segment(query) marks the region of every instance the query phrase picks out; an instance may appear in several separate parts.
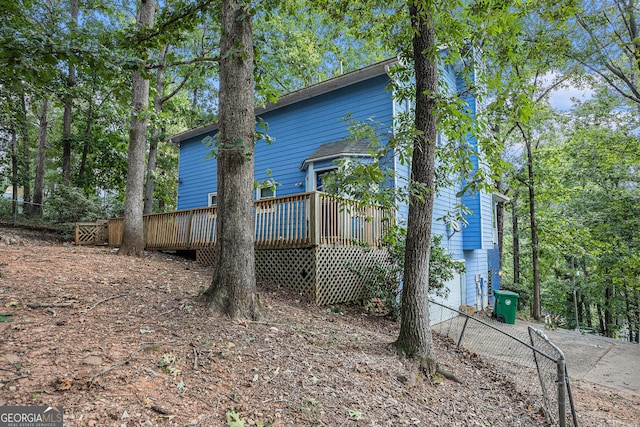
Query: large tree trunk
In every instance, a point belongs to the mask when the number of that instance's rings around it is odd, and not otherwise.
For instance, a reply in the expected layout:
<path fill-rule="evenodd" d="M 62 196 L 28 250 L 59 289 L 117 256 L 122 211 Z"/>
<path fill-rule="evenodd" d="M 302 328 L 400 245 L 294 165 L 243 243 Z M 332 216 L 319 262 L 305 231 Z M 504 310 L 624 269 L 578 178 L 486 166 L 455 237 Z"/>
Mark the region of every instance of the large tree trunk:
<path fill-rule="evenodd" d="M 132 107 L 130 137 L 128 155 L 128 164 L 126 186 L 124 216 L 124 225 L 122 243 L 118 252 L 119 255 L 126 255 L 141 256 L 144 250 L 143 209 L 144 162 L 146 147 L 146 134 L 148 122 L 146 110 L 149 104 L 149 80 L 145 79 L 140 72 L 136 71 L 133 73 L 132 92 Z M 137 20 L 138 28 L 149 27 L 153 25 L 155 9 L 155 0 L 141 0 Z"/>
<path fill-rule="evenodd" d="M 533 165 L 533 155 L 531 143 L 528 139 L 525 143 L 527 154 L 528 186 L 531 238 L 532 264 L 533 272 L 533 297 L 532 316 L 536 321 L 540 321 L 541 317 L 540 281 L 538 236 L 535 203 L 535 183 Z"/>
<path fill-rule="evenodd" d="M 250 4 L 243 1 L 233 0 L 222 0 L 221 19 L 222 29 L 220 41 L 220 78 L 218 152 L 217 167 L 218 216 L 215 272 L 211 286 L 207 291 L 208 309 L 213 313 L 226 314 L 232 318 L 243 318 L 254 319 L 259 317 L 260 309 L 256 294 L 255 269 L 253 201 L 254 143 L 255 120 L 254 111 L 254 73 L 252 32 Z"/>
<path fill-rule="evenodd" d="M 513 264 L 513 282 L 514 286 L 519 285 L 520 281 L 520 253 L 519 228 L 517 212 L 517 207 L 518 193 L 516 192 L 511 199 L 510 203 L 511 205 L 512 229 L 512 242 Z"/>
<path fill-rule="evenodd" d="M 151 214 L 153 211 L 153 207 L 155 183 L 155 174 L 157 167 L 157 161 L 158 145 L 161 133 L 160 125 L 157 123 L 152 125 L 150 138 L 146 180 L 145 186 L 144 207 L 144 214 Z M 164 71 L 164 67 L 157 68 L 156 81 L 156 92 L 154 96 L 154 111 L 157 118 L 159 118 L 162 108 L 165 82 Z M 159 59 L 159 63 L 163 65 L 168 49 L 168 44 L 165 44 L 160 53 Z"/>
<path fill-rule="evenodd" d="M 27 215 L 31 213 L 32 208 L 31 201 L 31 168 L 30 147 L 27 104 L 26 96 L 24 92 L 21 95 L 21 136 L 22 140 L 23 176 L 22 182 L 23 188 L 23 199 L 24 203 L 23 208 L 23 212 Z"/>
<path fill-rule="evenodd" d="M 75 84 L 76 73 L 75 66 L 70 62 L 68 68 L 67 89 L 64 104 L 62 141 L 63 143 L 62 168 L 62 178 L 64 183 L 69 183 L 71 175 L 71 142 L 72 140 L 71 131 L 73 99 L 72 91 Z M 74 28 L 78 23 L 78 15 L 79 11 L 78 0 L 71 0 L 71 21 Z"/>
<path fill-rule="evenodd" d="M 433 6 L 428 2 L 422 2 L 417 5 L 411 4 L 410 9 L 412 25 L 415 32 L 413 39 L 413 53 L 416 89 L 415 125 L 417 132 L 414 142 L 411 175 L 412 182 L 424 185 L 426 192 L 423 199 L 412 195 L 410 201 L 406 242 L 400 330 L 396 345 L 400 352 L 417 359 L 426 373 L 433 375 L 437 368 L 437 360 L 433 345 L 429 316 L 428 294 L 429 290 L 429 264 L 433 206 L 434 200 L 435 152 L 437 132 L 436 127 L 436 102 L 438 90 L 438 76 L 434 26 L 431 11 Z"/>
<path fill-rule="evenodd" d="M 33 212 L 39 216 L 43 216 L 43 207 L 44 185 L 47 137 L 48 123 L 47 119 L 48 109 L 48 100 L 45 98 L 42 102 L 41 108 L 38 115 L 39 127 L 38 145 L 36 157 L 36 165 L 33 200 Z"/>

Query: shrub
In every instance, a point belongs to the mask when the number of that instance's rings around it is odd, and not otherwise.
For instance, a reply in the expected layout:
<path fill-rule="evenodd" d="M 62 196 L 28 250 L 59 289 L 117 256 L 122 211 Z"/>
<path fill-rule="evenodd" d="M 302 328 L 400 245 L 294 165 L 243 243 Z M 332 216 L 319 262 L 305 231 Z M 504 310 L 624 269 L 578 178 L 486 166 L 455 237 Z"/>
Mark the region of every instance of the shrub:
<path fill-rule="evenodd" d="M 99 200 L 97 197 L 87 197 L 82 190 L 76 187 L 64 185 L 58 185 L 45 202 L 45 212 L 44 219 L 57 224 L 73 223 L 78 222 L 91 222 L 105 216 Z"/>
<path fill-rule="evenodd" d="M 388 263 L 378 263 L 369 269 L 372 277 L 365 285 L 365 301 L 370 304 L 371 301 L 385 308 L 393 318 L 398 319 L 400 312 L 400 301 L 402 277 L 404 269 L 404 256 L 406 237 L 406 229 L 396 226 L 385 236 L 384 244 L 389 254 Z M 449 290 L 445 287 L 445 283 L 454 277 L 454 272 L 464 272 L 464 264 L 453 260 L 441 246 L 442 236 L 433 235 L 432 238 L 429 268 L 429 294 L 447 297 Z"/>

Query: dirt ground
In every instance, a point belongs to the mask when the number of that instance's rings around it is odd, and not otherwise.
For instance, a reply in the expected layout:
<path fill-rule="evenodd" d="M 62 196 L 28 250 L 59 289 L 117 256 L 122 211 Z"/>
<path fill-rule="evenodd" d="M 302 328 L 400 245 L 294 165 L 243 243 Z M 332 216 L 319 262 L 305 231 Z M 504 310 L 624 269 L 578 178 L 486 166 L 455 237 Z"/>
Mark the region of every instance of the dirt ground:
<path fill-rule="evenodd" d="M 209 268 L 171 254 L 150 253 L 141 258 L 117 257 L 115 249 L 104 247 L 78 247 L 35 233 L 0 227 L 0 405 L 63 405 L 66 426 L 331 426 L 468 425 L 521 426 L 546 425 L 540 409 L 477 356 L 455 350 L 446 340 L 435 337 L 439 362 L 461 380 L 461 384 L 439 377 L 431 382 L 416 373 L 415 365 L 395 352 L 392 343 L 397 335 L 397 325 L 387 319 L 368 315 L 352 308 L 314 306 L 286 289 L 261 284 L 259 288 L 265 319 L 259 322 L 238 322 L 208 316 L 201 294 L 212 278 Z M 640 397 L 580 381 L 573 386 L 581 426 L 621 425 L 640 425 Z"/>

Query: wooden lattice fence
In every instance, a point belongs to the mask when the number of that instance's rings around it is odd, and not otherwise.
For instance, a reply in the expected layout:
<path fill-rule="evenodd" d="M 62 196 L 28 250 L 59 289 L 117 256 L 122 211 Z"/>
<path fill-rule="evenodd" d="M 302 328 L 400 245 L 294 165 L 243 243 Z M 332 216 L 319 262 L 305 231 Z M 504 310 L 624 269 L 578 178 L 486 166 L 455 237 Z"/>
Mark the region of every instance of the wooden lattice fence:
<path fill-rule="evenodd" d="M 108 244 L 108 221 L 99 221 L 95 223 L 76 223 L 75 238 L 75 245 L 91 245 Z"/>

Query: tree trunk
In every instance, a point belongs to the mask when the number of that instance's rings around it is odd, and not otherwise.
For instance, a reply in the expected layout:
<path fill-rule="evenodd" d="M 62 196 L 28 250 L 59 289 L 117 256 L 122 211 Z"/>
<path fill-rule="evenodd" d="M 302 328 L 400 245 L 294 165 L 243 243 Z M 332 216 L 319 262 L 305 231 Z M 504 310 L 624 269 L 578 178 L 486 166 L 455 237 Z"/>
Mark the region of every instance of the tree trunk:
<path fill-rule="evenodd" d="M 503 251 L 504 241 L 504 215 L 505 213 L 504 202 L 500 202 L 496 203 L 496 220 L 497 236 L 497 240 L 499 255 L 500 269 L 502 270 Z M 502 182 L 498 181 L 496 187 L 497 191 L 503 194 Z"/>
<path fill-rule="evenodd" d="M 84 138 L 81 159 L 79 167 L 77 183 L 82 188 L 85 184 L 85 179 L 87 159 L 89 150 L 89 146 L 91 139 L 91 133 L 93 124 L 94 112 L 93 94 L 87 100 L 88 105 L 87 120 L 84 133 Z M 94 74 L 93 79 L 95 84 L 97 79 Z"/>
<path fill-rule="evenodd" d="M 146 143 L 146 134 L 148 122 L 146 111 L 149 104 L 149 80 L 145 79 L 139 71 L 135 71 L 133 75 L 132 90 L 132 105 L 130 139 L 129 143 L 124 215 L 124 225 L 122 243 L 118 252 L 119 255 L 141 256 L 144 250 L 143 212 L 142 207 L 143 203 L 144 167 Z M 155 0 L 141 0 L 138 13 L 137 22 L 138 28 L 149 27 L 153 25 L 155 9 Z"/>
<path fill-rule="evenodd" d="M 437 56 L 435 42 L 435 32 L 430 2 L 411 4 L 410 11 L 412 26 L 415 32 L 413 38 L 413 53 L 416 89 L 415 125 L 417 132 L 414 142 L 411 175 L 412 182 L 424 185 L 426 192 L 422 200 L 413 194 L 410 199 L 405 254 L 405 262 L 402 297 L 400 334 L 395 344 L 401 353 L 417 359 L 426 373 L 433 375 L 437 368 L 437 360 L 433 345 L 429 316 L 428 292 L 429 288 L 429 266 L 432 218 L 434 200 L 435 152 L 437 132 L 436 127 L 436 101 L 438 93 L 438 83 Z"/>
<path fill-rule="evenodd" d="M 227 315 L 233 318 L 254 319 L 260 317 L 260 309 L 256 293 L 255 270 L 253 197 L 254 169 L 254 138 L 255 126 L 254 103 L 254 76 L 251 4 L 238 0 L 223 0 L 221 8 L 220 68 L 219 121 L 217 170 L 218 214 L 216 256 L 216 267 L 212 283 L 206 293 L 209 310 L 213 313 Z"/>
<path fill-rule="evenodd" d="M 23 210 L 24 214 L 29 215 L 32 209 L 31 200 L 31 169 L 30 146 L 29 136 L 28 117 L 26 96 L 24 92 L 21 95 L 21 135 L 23 146 L 22 144 L 23 156 L 22 154 L 23 162 L 23 177 L 22 181 L 23 189 L 23 202 L 24 200 Z"/>
<path fill-rule="evenodd" d="M 155 174 L 157 167 L 157 161 L 158 145 L 161 133 L 160 125 L 156 123 L 152 125 L 150 138 L 146 180 L 145 186 L 144 207 L 144 214 L 151 214 L 153 211 L 153 207 L 155 183 Z M 156 81 L 156 92 L 154 96 L 154 109 L 155 115 L 158 119 L 162 111 L 163 98 L 165 82 L 164 71 L 164 67 L 157 68 Z M 163 65 L 168 49 L 168 44 L 165 44 L 160 53 L 159 59 L 159 63 Z"/>
<path fill-rule="evenodd" d="M 587 326 L 591 328 L 593 327 L 593 317 L 591 309 L 591 304 L 590 299 L 585 296 L 583 291 L 582 295 L 582 299 L 584 307 L 584 311 L 586 318 Z M 581 266 L 583 274 L 583 283 L 588 283 L 589 273 L 585 259 L 581 261 Z"/>
<path fill-rule="evenodd" d="M 535 184 L 533 166 L 533 155 L 531 143 L 528 139 L 525 142 L 527 153 L 528 184 L 529 198 L 529 205 L 530 219 L 532 255 L 533 281 L 533 299 L 532 316 L 536 321 L 540 321 L 541 317 L 540 282 L 539 257 L 538 236 L 535 203 Z"/>
<path fill-rule="evenodd" d="M 604 336 L 608 336 L 607 331 L 607 327 L 606 323 L 601 304 L 598 303 L 596 306 L 597 310 L 598 317 L 599 323 L 600 334 Z"/>
<path fill-rule="evenodd" d="M 513 268 L 513 282 L 514 286 L 519 285 L 520 281 L 520 264 L 519 259 L 520 255 L 519 238 L 519 228 L 517 212 L 517 203 L 518 193 L 516 192 L 513 196 L 510 202 L 511 206 L 512 226 L 512 236 Z"/>
<path fill-rule="evenodd" d="M 18 151 L 17 134 L 15 129 L 16 128 L 12 126 L 10 130 L 11 140 L 11 156 L 12 178 L 12 215 L 15 221 L 16 217 L 17 219 L 19 205 L 18 200 L 19 188 L 18 181 L 19 183 L 18 158 Z"/>
<path fill-rule="evenodd" d="M 621 297 L 624 299 L 626 307 L 626 314 L 628 325 L 629 336 L 628 338 L 629 342 L 634 342 L 634 332 L 636 328 L 634 316 L 634 313 L 631 306 L 631 294 L 629 289 L 624 289 L 621 293 Z"/>
<path fill-rule="evenodd" d="M 43 205 L 44 187 L 45 167 L 47 143 L 48 120 L 47 122 L 48 106 L 48 99 L 45 98 L 42 102 L 42 105 L 38 116 L 39 126 L 38 146 L 36 158 L 36 165 L 33 200 L 33 213 L 39 216 L 43 216 Z"/>
<path fill-rule="evenodd" d="M 634 290 L 635 300 L 635 307 L 636 327 L 635 343 L 640 343 L 640 292 L 638 289 Z"/>
<path fill-rule="evenodd" d="M 605 291 L 604 317 L 604 321 L 606 328 L 606 332 L 605 336 L 612 338 L 613 336 L 613 325 L 614 327 L 612 304 L 612 299 L 614 296 L 610 286 L 606 286 Z"/>
<path fill-rule="evenodd" d="M 69 183 L 71 175 L 71 134 L 72 112 L 73 102 L 74 98 L 72 92 L 75 83 L 76 73 L 75 66 L 69 62 L 68 71 L 68 75 L 66 88 L 67 92 L 64 103 L 63 123 L 62 140 L 63 144 L 62 165 L 62 179 L 64 183 Z M 78 15 L 79 11 L 78 0 L 71 0 L 71 21 L 74 28 L 78 25 Z"/>
<path fill-rule="evenodd" d="M 584 313 L 582 318 L 583 320 L 583 324 L 586 324 L 587 327 L 592 328 L 593 328 L 593 319 L 592 315 L 591 306 L 587 297 L 586 297 L 583 292 L 580 296 L 582 311 Z"/>

